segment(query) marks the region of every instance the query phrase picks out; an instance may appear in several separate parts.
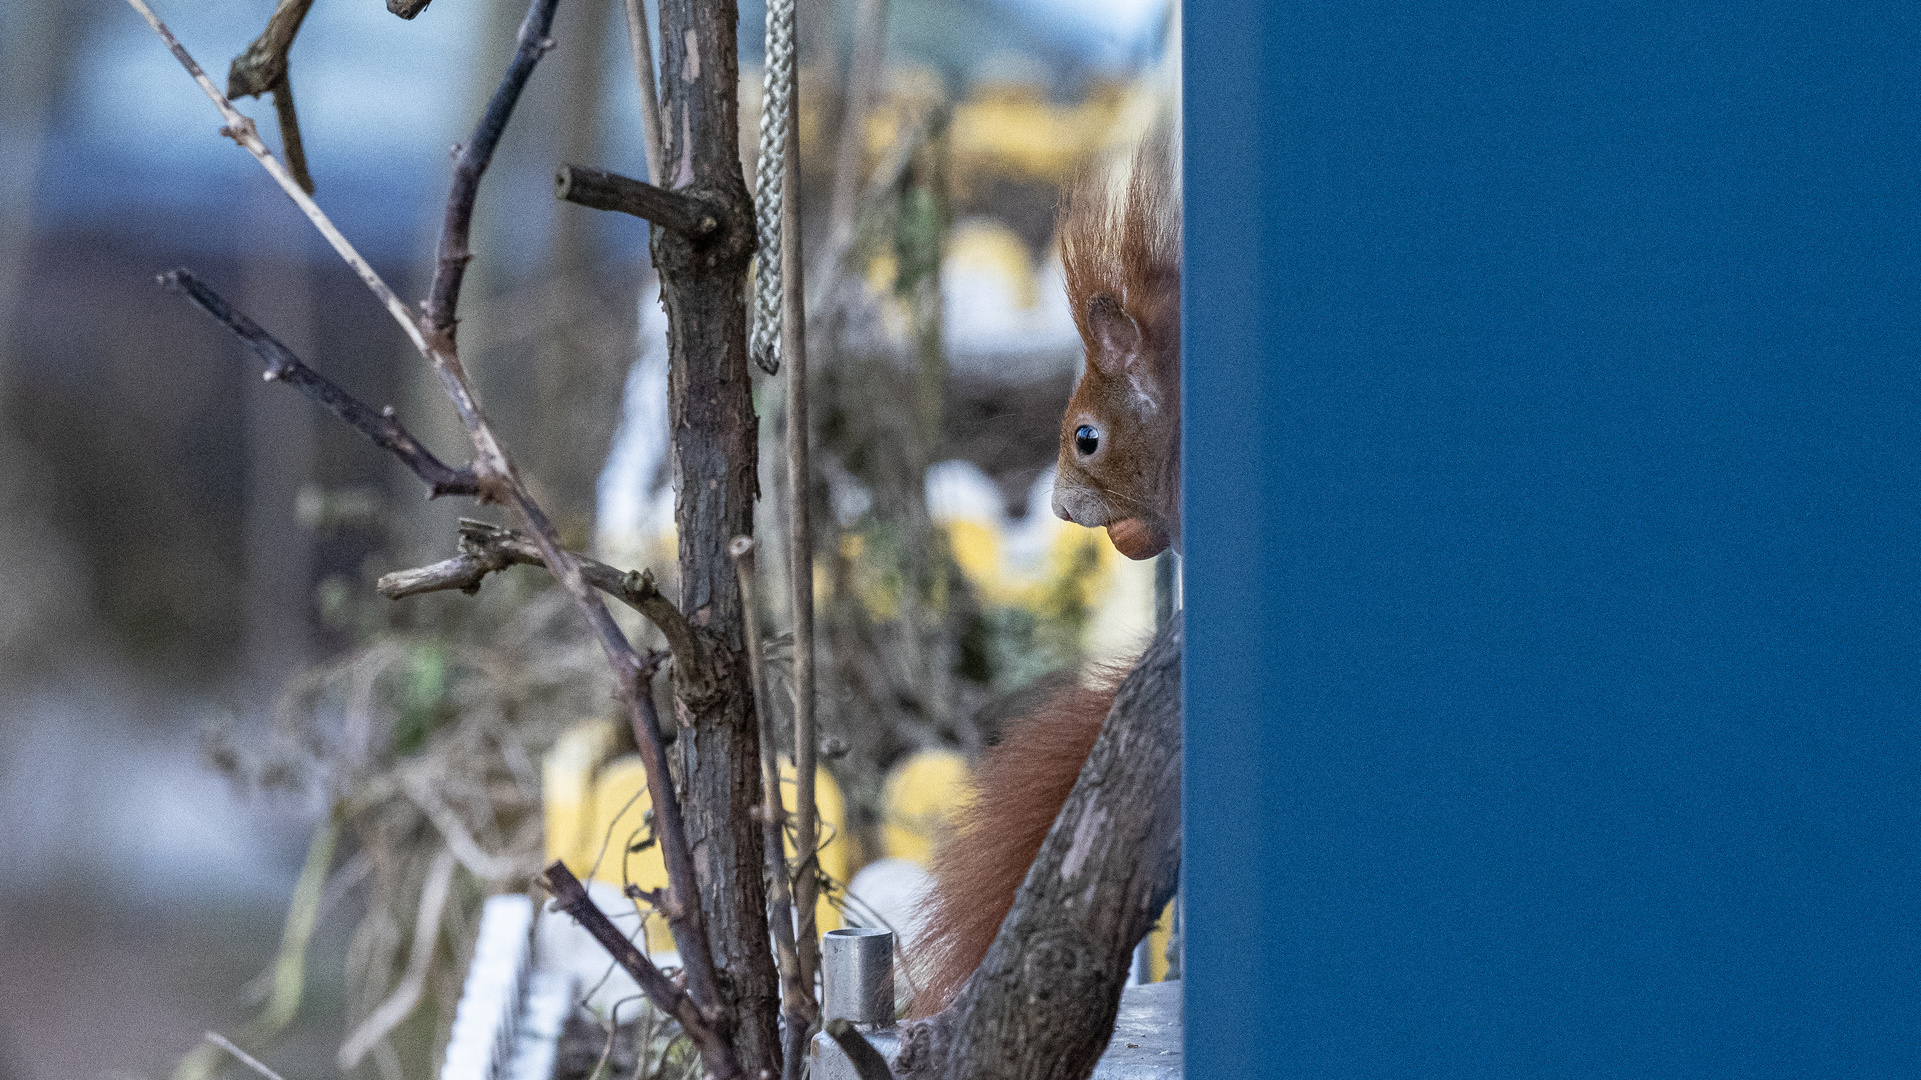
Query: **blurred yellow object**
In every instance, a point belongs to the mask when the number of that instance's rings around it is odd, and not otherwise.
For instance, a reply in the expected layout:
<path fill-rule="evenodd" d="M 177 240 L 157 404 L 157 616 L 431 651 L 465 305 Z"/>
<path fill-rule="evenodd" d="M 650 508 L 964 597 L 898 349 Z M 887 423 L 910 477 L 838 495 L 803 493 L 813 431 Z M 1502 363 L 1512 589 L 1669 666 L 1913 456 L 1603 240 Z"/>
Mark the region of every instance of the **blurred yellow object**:
<path fill-rule="evenodd" d="M 591 802 L 595 772 L 614 745 L 617 729 L 609 720 L 586 720 L 563 733 L 542 761 L 542 787 L 546 861 L 565 860 L 576 872 L 583 872 L 594 856 L 587 850 L 593 823 Z"/>
<path fill-rule="evenodd" d="M 950 233 L 943 261 L 943 273 L 978 271 L 993 275 L 1008 284 L 1015 306 L 1024 310 L 1034 309 L 1040 302 L 1039 276 L 1025 242 L 1008 226 L 996 220 L 976 218 L 956 222 Z"/>
<path fill-rule="evenodd" d="M 845 803 L 837 784 L 825 769 L 817 768 L 815 779 L 815 798 L 820 840 L 819 867 L 829 878 L 843 888 L 855 870 L 854 844 L 845 827 Z M 819 896 L 816 907 L 816 927 L 819 934 L 842 927 L 839 911 L 830 903 L 824 890 Z M 797 771 L 792 760 L 782 760 L 781 769 L 783 807 L 791 816 L 796 805 Z M 786 851 L 791 869 L 797 867 L 799 855 L 791 828 L 786 836 Z"/>
<path fill-rule="evenodd" d="M 638 755 L 625 755 L 604 764 L 594 782 L 594 826 L 583 866 L 573 867 L 582 878 L 593 877 L 620 886 L 631 884 L 647 891 L 667 887 L 668 881 L 658 843 L 654 842 L 644 764 Z M 648 916 L 646 949 L 651 952 L 673 951 L 676 947 L 664 916 Z M 609 913 L 623 929 L 629 924 L 616 913 Z M 646 910 L 636 903 L 637 913 Z"/>
<path fill-rule="evenodd" d="M 1146 982 L 1160 982 L 1166 979 L 1168 966 L 1167 949 L 1171 937 L 1174 903 L 1171 899 L 1146 937 L 1149 956 Z"/>
<path fill-rule="evenodd" d="M 922 750 L 911 755 L 891 769 L 883 785 L 882 842 L 885 856 L 903 858 L 927 867 L 954 814 L 969 796 L 971 773 L 962 755 L 948 750 Z"/>
<path fill-rule="evenodd" d="M 663 855 L 652 835 L 644 764 L 637 754 L 608 759 L 617 731 L 612 721 L 588 720 L 565 732 L 543 760 L 543 807 L 548 860 L 561 859 L 583 880 L 593 878 L 619 886 L 630 884 L 649 890 L 667 886 Z M 824 769 L 816 769 L 816 805 L 824 844 L 820 853 L 820 868 L 833 880 L 844 884 L 854 872 L 854 846 L 845 826 L 845 802 L 836 782 Z M 673 951 L 676 947 L 664 917 L 648 917 L 646 947 L 651 952 Z M 822 933 L 842 926 L 838 912 L 823 894 L 816 908 L 817 929 Z M 792 762 L 782 762 L 783 804 L 791 811 L 796 796 Z M 610 912 L 619 925 L 631 926 L 621 912 Z M 797 855 L 790 836 L 787 848 L 790 861 Z"/>

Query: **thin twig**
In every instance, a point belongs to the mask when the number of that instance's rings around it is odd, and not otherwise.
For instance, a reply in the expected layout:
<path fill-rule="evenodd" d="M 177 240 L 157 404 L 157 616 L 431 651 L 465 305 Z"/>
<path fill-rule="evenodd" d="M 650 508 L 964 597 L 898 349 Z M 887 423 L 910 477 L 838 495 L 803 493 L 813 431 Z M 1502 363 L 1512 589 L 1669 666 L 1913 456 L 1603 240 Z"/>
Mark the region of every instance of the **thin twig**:
<path fill-rule="evenodd" d="M 437 255 L 437 267 L 425 308 L 425 319 L 433 335 L 451 346 L 454 339 L 457 303 L 468 264 L 473 256 L 469 245 L 472 219 L 480 183 L 519 98 L 537 62 L 552 46 L 551 31 L 558 0 L 534 0 L 518 30 L 516 49 L 507 71 L 467 143 L 460 150 L 454 162 L 452 187 L 446 205 Z"/>
<path fill-rule="evenodd" d="M 261 141 L 253 121 L 237 110 L 143 0 L 127 0 L 144 17 L 173 55 L 196 81 L 226 120 L 221 132 L 251 153 L 305 214 L 334 249 L 364 281 L 423 354 L 431 353 L 425 337 L 412 312 L 346 239 L 307 192 Z"/>
<path fill-rule="evenodd" d="M 719 231 L 720 223 L 717 216 L 692 197 L 608 171 L 575 165 L 563 165 L 555 177 L 555 194 L 558 199 L 595 209 L 623 212 L 677 232 L 694 240 L 706 239 Z"/>
<path fill-rule="evenodd" d="M 782 1005 L 788 1038 L 783 1049 L 783 1074 L 786 1080 L 798 1080 L 805 1037 L 817 1011 L 811 995 L 802 985 L 800 961 L 796 946 L 789 872 L 784 849 L 784 827 L 777 743 L 774 737 L 757 609 L 755 541 L 749 536 L 737 536 L 729 544 L 741 589 L 745 642 L 756 703 L 761 754 L 763 797 L 760 815 L 769 892 L 769 919 L 782 986 Z"/>
<path fill-rule="evenodd" d="M 229 1053 L 267 1080 L 285 1080 L 280 1075 L 225 1037 L 216 1032 L 206 1031 L 203 1038 L 208 1042 Z"/>
<path fill-rule="evenodd" d="M 827 1022 L 824 1030 L 839 1045 L 862 1080 L 895 1080 L 885 1059 L 846 1018 L 836 1018 Z"/>
<path fill-rule="evenodd" d="M 664 168 L 664 147 L 660 135 L 660 108 L 656 70 L 643 0 L 624 0 L 631 52 L 635 66 L 641 101 L 641 115 L 647 164 L 647 179 L 657 185 L 662 183 Z"/>
<path fill-rule="evenodd" d="M 811 1005 L 819 959 L 816 914 L 818 852 L 815 783 L 816 762 L 813 573 L 810 484 L 804 265 L 801 227 L 799 143 L 799 81 L 789 98 L 790 115 L 783 222 L 784 298 L 782 353 L 786 360 L 787 421 L 786 444 L 790 494 L 789 579 L 793 617 L 794 742 L 796 773 L 796 848 L 801 857 L 794 870 L 801 983 Z"/>
<path fill-rule="evenodd" d="M 699 1049 L 711 1074 L 723 1079 L 740 1075 L 740 1066 L 727 1042 L 721 1037 L 709 1016 L 663 973 L 611 922 L 592 900 L 584 886 L 561 861 L 556 861 L 542 874 L 541 883 L 554 897 L 557 906 L 578 921 L 634 980 L 662 1012 L 677 1019 Z"/>
<path fill-rule="evenodd" d="M 303 363 L 291 350 L 183 267 L 159 276 L 159 280 L 170 289 L 183 293 L 191 302 L 237 335 L 266 364 L 265 379 L 284 383 L 303 392 L 396 457 L 427 485 L 431 496 L 479 494 L 479 483 L 472 470 L 451 468 L 426 449 L 395 416 L 391 407 L 376 411 Z"/>

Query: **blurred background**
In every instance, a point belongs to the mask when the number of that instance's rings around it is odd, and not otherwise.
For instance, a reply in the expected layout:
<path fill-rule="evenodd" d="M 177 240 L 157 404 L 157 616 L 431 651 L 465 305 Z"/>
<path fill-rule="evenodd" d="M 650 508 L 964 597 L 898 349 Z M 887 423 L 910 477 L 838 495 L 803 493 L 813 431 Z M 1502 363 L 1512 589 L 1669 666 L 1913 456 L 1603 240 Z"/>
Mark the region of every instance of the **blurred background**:
<path fill-rule="evenodd" d="M 541 860 L 540 760 L 573 724 L 606 714 L 609 682 L 566 608 L 531 570 L 498 575 L 480 593 L 385 601 L 372 588 L 380 574 L 449 556 L 465 505 L 424 500 L 417 480 L 299 396 L 260 380 L 258 362 L 153 277 L 186 265 L 363 400 L 395 406 L 417 434 L 452 461 L 465 441 L 423 365 L 368 293 L 247 155 L 216 134 L 218 116 L 134 11 L 116 0 L 7 0 L 0 16 L 0 800 L 0 1080 L 159 1076 L 227 1066 L 184 1060 L 208 1027 L 247 1035 L 290 1080 L 337 1074 L 340 1043 L 420 968 L 419 1006 L 348 1071 L 371 1077 L 426 1075 L 450 1017 L 478 900 Z M 1079 170 L 1113 161 L 1174 108 L 1179 14 L 1164 0 L 801 0 L 802 178 L 817 435 L 822 730 L 845 809 L 849 869 L 891 853 L 885 822 L 889 770 L 926 750 L 970 759 L 1032 695 L 1096 662 L 1127 656 L 1152 628 L 1152 571 L 1048 513 L 1046 487 L 1080 351 L 1061 285 L 1053 222 L 1064 186 Z M 556 202 L 551 175 L 563 161 L 645 176 L 635 70 L 618 0 L 569 0 L 482 191 L 462 324 L 463 351 L 497 427 L 573 545 L 672 579 L 672 494 L 666 483 L 666 352 L 643 222 Z M 450 157 L 502 72 L 524 0 L 442 0 L 405 22 L 374 0 L 317 0 L 289 60 L 318 201 L 403 297 L 425 292 Z M 157 10 L 216 80 L 272 13 L 270 0 L 178 0 Z M 423 836 L 467 852 L 429 948 L 412 943 L 427 864 Z M 762 534 L 775 549 L 788 493 L 776 467 L 784 403 L 763 384 Z M 750 184 L 761 77 L 762 7 L 741 6 L 742 147 Z M 767 616 L 779 674 L 784 586 L 770 580 Z M 239 102 L 279 147 L 270 105 Z"/>

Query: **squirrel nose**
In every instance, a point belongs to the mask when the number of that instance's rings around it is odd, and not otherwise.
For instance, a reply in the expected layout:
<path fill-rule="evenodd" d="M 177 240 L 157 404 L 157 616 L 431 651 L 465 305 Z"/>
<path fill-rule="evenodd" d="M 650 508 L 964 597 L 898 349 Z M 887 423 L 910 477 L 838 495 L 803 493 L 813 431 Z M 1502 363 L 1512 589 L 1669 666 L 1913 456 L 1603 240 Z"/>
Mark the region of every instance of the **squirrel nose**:
<path fill-rule="evenodd" d="M 1075 523 L 1074 517 L 1063 501 L 1058 491 L 1051 500 L 1053 512 L 1060 518 L 1070 523 Z"/>

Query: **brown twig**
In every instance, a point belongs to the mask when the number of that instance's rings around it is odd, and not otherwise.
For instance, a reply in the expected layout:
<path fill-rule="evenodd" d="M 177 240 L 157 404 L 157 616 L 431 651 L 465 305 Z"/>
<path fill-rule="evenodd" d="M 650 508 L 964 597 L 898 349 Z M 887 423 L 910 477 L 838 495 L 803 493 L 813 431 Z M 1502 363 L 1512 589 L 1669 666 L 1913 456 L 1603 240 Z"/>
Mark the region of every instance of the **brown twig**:
<path fill-rule="evenodd" d="M 517 46 L 507 71 L 468 141 L 457 154 L 437 252 L 437 267 L 423 316 L 433 336 L 451 346 L 454 339 L 457 301 L 472 254 L 469 244 L 472 219 L 480 183 L 521 94 L 537 62 L 553 45 L 550 35 L 558 0 L 533 0 L 517 34 Z"/>
<path fill-rule="evenodd" d="M 266 364 L 265 379 L 287 384 L 308 395 L 384 449 L 392 453 L 428 486 L 431 498 L 447 495 L 477 495 L 480 489 L 472 469 L 456 469 L 445 464 L 422 445 L 395 416 L 391 408 L 376 411 L 303 363 L 292 351 L 183 267 L 159 276 L 159 280 L 169 289 L 183 293 L 192 303 L 238 336 Z"/>
<path fill-rule="evenodd" d="M 664 906 L 683 960 L 689 993 L 703 1009 L 724 1015 L 685 825 L 666 761 L 658 717 L 641 680 L 650 670 L 585 580 L 575 559 L 560 546 L 554 525 L 523 487 L 476 400 L 456 351 L 452 331 L 459 290 L 469 255 L 467 244 L 479 181 L 533 66 L 551 43 L 547 37 L 558 0 L 534 0 L 520 28 L 519 45 L 508 71 L 456 165 L 455 180 L 444 218 L 439 261 L 425 320 L 415 317 L 261 142 L 251 120 L 237 112 L 144 0 L 130 0 L 227 120 L 226 133 L 254 155 L 389 310 L 422 355 L 428 359 L 469 434 L 476 454 L 473 466 L 481 500 L 506 503 L 519 513 L 548 567 L 587 620 L 615 673 L 618 693 L 626 707 L 640 747 L 671 891 Z"/>
<path fill-rule="evenodd" d="M 851 1022 L 843 1018 L 837 1018 L 826 1023 L 824 1030 L 840 1047 L 854 1067 L 861 1080 L 894 1080 L 894 1076 L 882 1054 L 873 1047 Z"/>
<path fill-rule="evenodd" d="M 544 873 L 539 882 L 554 896 L 557 907 L 577 920 L 634 980 L 662 1012 L 676 1019 L 701 1053 L 709 1072 L 718 1079 L 738 1076 L 742 1072 L 730 1046 L 707 1015 L 633 944 L 594 903 L 583 885 L 561 861 L 556 860 Z"/>
<path fill-rule="evenodd" d="M 320 233 L 372 291 L 420 352 L 430 355 L 430 349 L 414 315 L 323 212 L 312 197 L 268 149 L 259 137 L 255 123 L 232 105 L 144 0 L 127 0 L 139 12 L 216 107 L 226 122 L 221 132 L 250 153 L 308 217 Z"/>
<path fill-rule="evenodd" d="M 547 568 L 547 561 L 539 545 L 520 532 L 483 522 L 463 518 L 458 524 L 460 554 L 428 566 L 393 572 L 381 577 L 375 586 L 382 595 L 394 600 L 436 591 L 458 590 L 470 594 L 478 591 L 485 576 L 518 565 Z M 707 666 L 705 644 L 682 613 L 659 590 L 650 570 L 628 571 L 570 552 L 583 579 L 592 587 L 616 599 L 643 615 L 664 634 L 678 665 L 692 670 L 697 684 Z"/>
<path fill-rule="evenodd" d="M 713 236 L 720 228 L 719 218 L 692 197 L 608 171 L 564 164 L 555 177 L 555 194 L 558 199 L 595 209 L 622 212 L 675 231 L 693 240 L 701 240 Z"/>
<path fill-rule="evenodd" d="M 769 893 L 769 919 L 781 983 L 782 1010 L 786 1018 L 786 1039 L 783 1046 L 783 1075 L 786 1080 L 799 1080 L 806 1035 L 818 1011 L 810 991 L 803 983 L 800 959 L 796 946 L 791 885 L 784 849 L 784 822 L 777 745 L 774 735 L 757 611 L 755 540 L 741 535 L 730 542 L 729 554 L 734 558 L 742 595 L 747 653 L 756 702 L 761 754 L 763 797 L 760 816 Z"/>
<path fill-rule="evenodd" d="M 272 93 L 289 170 L 306 193 L 313 194 L 314 183 L 308 170 L 293 100 L 288 64 L 288 53 L 313 0 L 280 0 L 262 34 L 233 59 L 229 71 L 227 93 L 229 98 L 256 97 L 264 93 Z"/>

